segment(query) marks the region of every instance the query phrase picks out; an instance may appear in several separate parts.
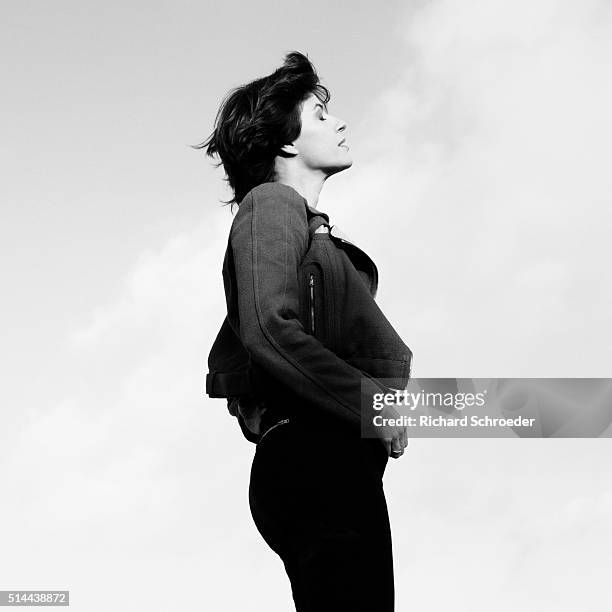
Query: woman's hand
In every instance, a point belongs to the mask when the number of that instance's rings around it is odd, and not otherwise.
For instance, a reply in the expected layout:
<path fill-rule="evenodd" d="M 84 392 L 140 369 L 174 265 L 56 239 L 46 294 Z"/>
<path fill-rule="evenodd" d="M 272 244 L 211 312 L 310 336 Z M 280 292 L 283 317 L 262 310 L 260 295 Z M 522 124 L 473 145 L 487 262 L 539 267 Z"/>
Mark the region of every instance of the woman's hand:
<path fill-rule="evenodd" d="M 396 459 L 402 456 L 408 444 L 407 426 L 391 424 L 394 420 L 399 423 L 401 418 L 396 409 L 392 406 L 384 406 L 380 412 L 381 420 L 383 424 L 376 427 L 376 433 L 381 442 L 386 448 L 388 456 Z"/>

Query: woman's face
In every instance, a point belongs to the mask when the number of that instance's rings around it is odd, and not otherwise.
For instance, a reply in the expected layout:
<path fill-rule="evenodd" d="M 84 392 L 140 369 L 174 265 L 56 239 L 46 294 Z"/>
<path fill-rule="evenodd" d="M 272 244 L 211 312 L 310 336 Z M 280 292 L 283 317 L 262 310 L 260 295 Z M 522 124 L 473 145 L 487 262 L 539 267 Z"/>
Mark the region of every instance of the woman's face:
<path fill-rule="evenodd" d="M 349 151 L 349 147 L 343 142 L 345 138 L 344 133 L 347 127 L 345 122 L 327 113 L 325 105 L 312 93 L 303 103 L 301 114 L 301 131 L 299 136 L 293 143 L 298 155 L 305 167 L 315 170 L 321 170 L 328 176 L 334 174 L 352 166 L 352 161 Z"/>

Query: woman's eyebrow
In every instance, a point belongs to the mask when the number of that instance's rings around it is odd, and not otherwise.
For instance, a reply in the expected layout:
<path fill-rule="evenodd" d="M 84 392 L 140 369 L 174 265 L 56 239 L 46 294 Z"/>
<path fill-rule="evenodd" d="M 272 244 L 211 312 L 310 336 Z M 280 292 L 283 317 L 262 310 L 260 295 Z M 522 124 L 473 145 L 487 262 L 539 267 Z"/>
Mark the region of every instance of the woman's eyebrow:
<path fill-rule="evenodd" d="M 316 103 L 313 108 L 313 110 L 316 110 L 318 106 L 319 107 L 327 112 L 327 108 L 325 105 L 325 107 L 320 103 Z"/>

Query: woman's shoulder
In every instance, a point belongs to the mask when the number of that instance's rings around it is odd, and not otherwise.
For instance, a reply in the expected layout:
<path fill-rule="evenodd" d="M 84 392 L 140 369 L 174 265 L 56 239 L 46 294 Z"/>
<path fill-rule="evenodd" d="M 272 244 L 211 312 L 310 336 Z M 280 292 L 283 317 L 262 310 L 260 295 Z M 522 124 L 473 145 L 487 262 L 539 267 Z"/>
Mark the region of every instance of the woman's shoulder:
<path fill-rule="evenodd" d="M 280 199 L 284 201 L 288 200 L 306 206 L 306 200 L 292 187 L 286 184 L 276 181 L 262 183 L 251 189 L 246 195 L 243 201 L 250 199 L 262 200 L 267 198 L 274 199 Z"/>
<path fill-rule="evenodd" d="M 266 217 L 283 213 L 289 213 L 293 218 L 307 220 L 307 202 L 293 187 L 279 182 L 266 182 L 258 185 L 251 189 L 245 196 L 240 203 L 239 210 L 236 216 L 241 216 L 245 214 L 253 214 Z"/>
<path fill-rule="evenodd" d="M 230 232 L 230 239 L 238 234 L 249 234 L 252 239 L 271 235 L 286 236 L 291 235 L 293 239 L 307 244 L 309 229 L 309 222 L 307 212 L 307 202 L 295 189 L 285 184 L 274 182 L 269 182 L 258 185 L 250 190 L 240 203 L 239 208 L 234 218 Z"/>

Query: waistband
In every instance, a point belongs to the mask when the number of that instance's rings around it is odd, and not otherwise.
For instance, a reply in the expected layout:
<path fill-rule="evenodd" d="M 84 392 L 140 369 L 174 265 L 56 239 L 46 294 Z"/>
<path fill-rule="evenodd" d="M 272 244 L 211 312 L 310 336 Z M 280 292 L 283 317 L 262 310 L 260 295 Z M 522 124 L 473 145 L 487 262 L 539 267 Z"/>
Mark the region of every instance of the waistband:
<path fill-rule="evenodd" d="M 290 428 L 292 437 L 296 435 L 303 440 L 308 440 L 308 444 L 323 450 L 337 447 L 338 452 L 360 454 L 365 453 L 365 456 L 370 458 L 370 464 L 377 475 L 382 478 L 388 461 L 388 456 L 385 448 L 379 440 L 370 438 L 362 438 L 359 433 L 343 430 L 318 427 L 313 427 L 313 423 L 300 418 L 291 417 L 281 419 L 267 428 L 257 442 L 257 447 L 265 440 L 273 440 L 276 435 L 281 435 L 285 427 Z"/>

